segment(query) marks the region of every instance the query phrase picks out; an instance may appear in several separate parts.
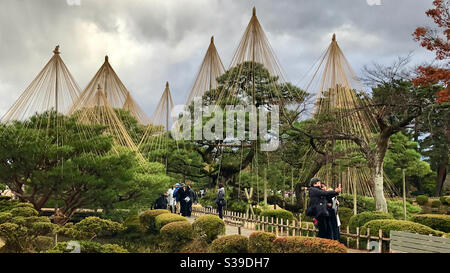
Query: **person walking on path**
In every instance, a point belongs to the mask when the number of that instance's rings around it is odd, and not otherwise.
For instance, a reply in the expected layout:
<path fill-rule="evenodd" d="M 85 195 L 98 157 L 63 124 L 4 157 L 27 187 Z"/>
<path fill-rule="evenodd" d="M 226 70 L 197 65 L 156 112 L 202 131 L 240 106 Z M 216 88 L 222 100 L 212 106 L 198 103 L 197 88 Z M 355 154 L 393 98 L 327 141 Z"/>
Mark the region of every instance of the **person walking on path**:
<path fill-rule="evenodd" d="M 327 197 L 334 197 L 338 195 L 341 191 L 341 186 L 340 186 L 334 190 L 329 191 L 325 191 L 321 189 L 321 185 L 320 178 L 312 178 L 310 181 L 309 195 L 310 199 L 310 203 L 305 215 L 313 217 L 317 220 L 319 229 L 317 237 L 322 238 L 330 238 L 331 230 L 330 230 L 327 217 L 329 217 L 328 207 L 327 202 Z"/>
<path fill-rule="evenodd" d="M 180 212 L 182 216 L 187 216 L 187 203 L 189 200 L 188 195 L 187 188 L 185 184 L 181 184 L 182 188 L 180 188 L 177 192 L 177 197 L 179 201 L 180 205 Z"/>
<path fill-rule="evenodd" d="M 338 202 L 336 196 L 332 197 L 331 196 L 327 196 L 326 198 L 327 202 L 327 208 L 329 216 L 327 218 L 326 216 L 327 228 L 327 239 L 335 240 L 339 240 L 339 227 L 338 223 L 337 206 Z M 321 184 L 321 189 L 327 192 L 327 188 L 325 184 Z"/>
<path fill-rule="evenodd" d="M 181 212 L 181 206 L 179 197 L 178 193 L 179 189 L 181 189 L 182 188 L 180 184 L 178 183 L 176 183 L 175 188 L 173 192 L 173 196 L 175 200 L 174 199 L 175 205 L 175 213 L 180 214 Z"/>
<path fill-rule="evenodd" d="M 167 196 L 167 192 L 163 194 L 155 201 L 154 205 L 154 209 L 168 209 L 168 203 Z"/>
<path fill-rule="evenodd" d="M 174 188 L 174 186 L 170 187 L 167 192 L 168 205 L 171 213 L 176 213 L 176 204 L 175 200 L 173 196 Z"/>
<path fill-rule="evenodd" d="M 223 219 L 223 209 L 226 205 L 225 194 L 225 190 L 223 184 L 219 184 L 218 194 L 216 199 L 215 201 L 217 205 L 218 208 L 219 218 Z"/>
<path fill-rule="evenodd" d="M 192 212 L 192 204 L 194 203 L 196 194 L 195 193 L 191 188 L 192 187 L 188 186 L 186 188 L 184 201 L 186 202 L 185 208 L 185 212 L 183 216 L 190 217 Z"/>

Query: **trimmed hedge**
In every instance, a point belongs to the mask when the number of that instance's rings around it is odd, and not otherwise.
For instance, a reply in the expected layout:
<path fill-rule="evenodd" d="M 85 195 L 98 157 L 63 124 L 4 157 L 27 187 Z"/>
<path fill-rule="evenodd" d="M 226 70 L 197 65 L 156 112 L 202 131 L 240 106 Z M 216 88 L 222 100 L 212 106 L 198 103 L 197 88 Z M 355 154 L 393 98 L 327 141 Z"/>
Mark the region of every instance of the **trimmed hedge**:
<path fill-rule="evenodd" d="M 155 227 L 157 231 L 160 231 L 162 227 L 163 227 L 168 224 L 173 222 L 188 221 L 187 218 L 184 217 L 180 215 L 171 213 L 166 213 L 158 215 L 155 219 Z"/>
<path fill-rule="evenodd" d="M 425 214 L 421 215 L 416 215 L 411 218 L 411 221 L 425 225 L 433 229 L 444 232 L 449 233 L 450 231 L 450 215 Z"/>
<path fill-rule="evenodd" d="M 349 221 L 349 231 L 352 233 L 356 233 L 356 229 L 357 227 L 361 227 L 368 222 L 373 220 L 382 219 L 393 219 L 393 217 L 391 214 L 382 212 L 363 212 L 356 215 L 351 216 L 351 217 Z"/>
<path fill-rule="evenodd" d="M 161 238 L 163 242 L 165 248 L 170 252 L 178 252 L 186 245 L 193 240 L 194 236 L 192 225 L 187 221 L 178 221 L 176 222 L 172 222 L 165 225 L 161 228 L 160 233 Z"/>
<path fill-rule="evenodd" d="M 250 253 L 271 253 L 272 251 L 273 245 L 273 241 L 277 238 L 275 234 L 266 232 L 254 232 L 249 236 L 248 249 Z"/>
<path fill-rule="evenodd" d="M 373 220 L 368 222 L 362 227 L 361 232 L 362 234 L 366 234 L 367 228 L 370 228 L 370 234 L 373 236 L 377 236 L 380 229 L 382 230 L 384 237 L 390 237 L 390 230 L 399 231 L 408 231 L 412 233 L 416 233 L 425 235 L 442 236 L 445 232 L 438 231 L 430 228 L 430 227 L 417 223 L 409 221 L 402 220 L 383 219 L 379 220 Z"/>
<path fill-rule="evenodd" d="M 58 230 L 58 233 L 71 237 L 78 240 L 91 240 L 96 237 L 107 237 L 115 235 L 120 232 L 124 230 L 124 226 L 122 224 L 109 220 L 100 218 L 93 216 L 86 218 L 79 222 L 74 225 L 72 224 L 66 225 L 62 227 Z"/>
<path fill-rule="evenodd" d="M 205 238 L 205 240 L 209 243 L 216 239 L 220 235 L 225 234 L 225 225 L 224 221 L 217 216 L 213 215 L 205 215 L 196 219 L 192 224 L 194 232 L 200 236 Z"/>
<path fill-rule="evenodd" d="M 338 213 L 341 224 L 341 228 L 345 228 L 348 226 L 350 219 L 353 215 L 353 210 L 349 208 L 343 207 L 341 209 L 341 206 L 338 210 Z"/>
<path fill-rule="evenodd" d="M 80 245 L 80 252 L 83 253 L 128 253 L 128 251 L 122 247 L 116 244 L 101 244 L 97 242 L 89 241 L 77 241 Z M 67 246 L 68 242 L 61 242 L 56 245 L 53 249 L 46 251 L 48 253 L 71 253 L 74 249 Z"/>
<path fill-rule="evenodd" d="M 428 202 L 428 196 L 424 195 L 420 195 L 416 197 L 416 202 L 420 205 L 426 205 Z"/>
<path fill-rule="evenodd" d="M 248 253 L 248 246 L 249 240 L 246 236 L 240 235 L 226 235 L 228 236 L 223 236 L 214 240 L 211 244 L 210 247 L 210 252 L 215 253 Z"/>
<path fill-rule="evenodd" d="M 440 200 L 433 200 L 431 204 L 431 207 L 435 208 L 439 208 L 442 204 Z"/>
<path fill-rule="evenodd" d="M 273 252 L 276 253 L 347 253 L 347 248 L 342 244 L 337 241 L 333 240 L 319 238 L 315 238 L 300 236 L 293 236 L 289 237 L 281 237 L 274 240 L 273 245 Z"/>
<path fill-rule="evenodd" d="M 155 224 L 155 219 L 158 215 L 166 213 L 170 213 L 169 210 L 157 209 L 155 210 L 149 210 L 145 211 L 140 214 L 139 215 L 139 220 L 142 226 L 148 231 L 153 233 L 157 232 Z"/>
<path fill-rule="evenodd" d="M 290 221 L 294 220 L 294 216 L 292 213 L 292 212 L 282 209 L 266 209 L 268 210 L 264 210 L 261 212 L 261 216 L 272 218 L 273 217 L 275 222 L 275 218 L 282 219 L 285 224 L 286 220 L 290 220 Z"/>

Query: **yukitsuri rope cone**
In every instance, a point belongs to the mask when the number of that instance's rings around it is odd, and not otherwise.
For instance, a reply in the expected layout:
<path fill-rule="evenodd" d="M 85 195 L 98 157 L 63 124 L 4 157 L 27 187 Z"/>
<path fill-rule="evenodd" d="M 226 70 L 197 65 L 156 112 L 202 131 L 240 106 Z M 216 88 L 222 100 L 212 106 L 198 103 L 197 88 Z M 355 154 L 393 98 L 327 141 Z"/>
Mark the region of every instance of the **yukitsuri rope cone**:
<path fill-rule="evenodd" d="M 118 152 L 118 145 L 121 146 L 126 147 L 135 152 L 140 160 L 145 160 L 139 152 L 135 144 L 129 135 L 123 124 L 116 114 L 115 110 L 111 106 L 107 98 L 100 85 L 98 85 L 96 92 L 89 96 L 90 100 L 84 101 L 83 107 L 75 112 L 74 113 L 80 123 L 90 125 L 101 125 L 106 127 L 104 133 L 112 136 L 116 145 L 113 146 L 114 151 Z"/>
<path fill-rule="evenodd" d="M 324 114 L 332 116 L 337 119 L 335 125 L 338 131 L 348 135 L 355 135 L 363 138 L 369 143 L 370 136 L 378 131 L 372 115 L 366 110 L 362 111 L 367 104 L 368 95 L 358 96 L 357 92 L 364 93 L 361 83 L 345 57 L 336 40 L 336 35 L 333 34 L 331 43 L 321 58 L 320 62 L 313 76 L 306 89 L 317 94 L 314 115 L 316 117 Z M 373 192 L 371 178 L 369 170 L 366 166 L 352 167 L 347 167 L 343 170 L 337 171 L 332 169 L 339 167 L 333 162 L 329 162 L 326 166 L 322 167 L 319 176 L 335 183 L 339 182 L 343 184 L 343 192 L 352 193 L 356 190 L 358 194 L 373 196 Z M 326 144 L 326 148 L 329 152 L 335 150 L 336 147 L 351 154 L 350 150 L 355 148 L 355 144 L 350 140 L 336 140 Z M 395 188 L 385 175 L 386 182 L 385 194 L 391 195 L 396 194 Z M 312 148 L 305 156 L 305 158 L 313 156 L 317 153 Z M 333 171 L 340 174 L 333 176 Z M 332 181 L 333 178 L 339 181 Z"/>
<path fill-rule="evenodd" d="M 1 123 L 8 123 L 12 121 L 23 121 L 35 114 L 41 114 L 47 111 L 55 111 L 61 114 L 66 114 L 70 108 L 80 95 L 80 89 L 66 66 L 60 56 L 59 45 L 53 51 L 54 54 L 45 66 L 1 119 Z"/>
<path fill-rule="evenodd" d="M 87 101 L 90 101 L 92 97 L 96 94 L 98 85 L 101 86 L 110 106 L 113 108 L 122 108 L 129 111 L 133 117 L 141 124 L 146 125 L 151 121 L 148 117 L 131 96 L 129 91 L 122 82 L 110 64 L 108 56 L 105 56 L 105 60 L 103 64 L 81 94 L 77 101 L 74 103 L 69 112 L 70 114 L 84 107 Z"/>
<path fill-rule="evenodd" d="M 215 46 L 214 42 L 214 38 L 212 35 L 211 41 L 201 65 L 196 77 L 192 88 L 190 92 L 187 100 L 185 105 L 190 105 L 195 98 L 201 98 L 206 91 L 217 88 L 216 78 L 223 74 L 225 71 L 225 69 Z"/>

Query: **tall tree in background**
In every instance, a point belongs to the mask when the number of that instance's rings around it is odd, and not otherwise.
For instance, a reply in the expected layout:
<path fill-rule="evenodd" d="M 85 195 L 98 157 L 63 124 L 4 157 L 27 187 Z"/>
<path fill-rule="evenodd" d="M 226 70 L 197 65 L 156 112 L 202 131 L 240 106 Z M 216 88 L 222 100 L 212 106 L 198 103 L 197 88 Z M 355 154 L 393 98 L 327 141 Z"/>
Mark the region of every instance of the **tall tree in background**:
<path fill-rule="evenodd" d="M 433 19 L 436 26 L 434 28 L 426 27 L 418 27 L 413 34 L 415 40 L 420 42 L 421 46 L 435 53 L 435 58 L 440 65 L 419 66 L 417 69 L 419 75 L 412 82 L 417 86 L 423 86 L 432 85 L 437 83 L 444 87 L 437 92 L 436 106 L 431 110 L 428 116 L 434 116 L 433 122 L 422 121 L 422 129 L 429 131 L 426 142 L 433 147 L 432 150 L 439 149 L 431 154 L 430 159 L 438 160 L 432 165 L 437 172 L 437 181 L 435 191 L 436 196 L 442 195 L 443 186 L 447 175 L 449 166 L 450 120 L 448 113 L 448 107 L 450 103 L 450 94 L 449 90 L 450 74 L 449 66 L 450 62 L 450 2 L 447 0 L 436 0 L 432 2 L 434 7 L 424 13 L 429 17 Z"/>

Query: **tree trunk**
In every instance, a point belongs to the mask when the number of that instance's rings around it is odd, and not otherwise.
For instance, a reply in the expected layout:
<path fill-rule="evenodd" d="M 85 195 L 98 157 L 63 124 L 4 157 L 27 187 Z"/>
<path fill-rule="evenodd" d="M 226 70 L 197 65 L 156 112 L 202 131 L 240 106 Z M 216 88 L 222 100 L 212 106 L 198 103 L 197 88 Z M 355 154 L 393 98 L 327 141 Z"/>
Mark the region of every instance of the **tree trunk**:
<path fill-rule="evenodd" d="M 443 188 L 446 178 L 447 174 L 447 170 L 448 160 L 444 161 L 446 162 L 442 162 L 437 171 L 437 178 L 435 190 L 435 196 L 441 196 L 443 193 Z"/>
<path fill-rule="evenodd" d="M 377 211 L 380 211 L 387 212 L 387 205 L 386 200 L 384 194 L 384 178 L 382 159 L 380 164 L 377 163 L 377 166 L 375 167 L 373 183 L 373 190 L 376 208 Z"/>

